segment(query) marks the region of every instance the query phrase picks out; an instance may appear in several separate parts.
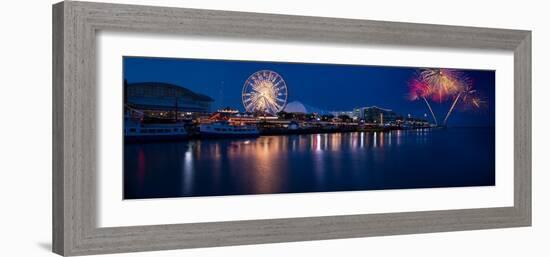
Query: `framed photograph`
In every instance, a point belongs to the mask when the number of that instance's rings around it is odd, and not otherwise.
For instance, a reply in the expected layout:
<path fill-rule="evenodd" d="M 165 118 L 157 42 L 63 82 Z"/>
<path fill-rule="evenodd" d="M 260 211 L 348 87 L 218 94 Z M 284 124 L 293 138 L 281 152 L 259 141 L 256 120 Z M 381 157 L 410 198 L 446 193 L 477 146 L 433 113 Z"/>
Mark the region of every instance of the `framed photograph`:
<path fill-rule="evenodd" d="M 531 226 L 531 31 L 264 14 L 68 1 L 53 5 L 53 251 L 63 256 L 140 251 L 420 233 Z"/>

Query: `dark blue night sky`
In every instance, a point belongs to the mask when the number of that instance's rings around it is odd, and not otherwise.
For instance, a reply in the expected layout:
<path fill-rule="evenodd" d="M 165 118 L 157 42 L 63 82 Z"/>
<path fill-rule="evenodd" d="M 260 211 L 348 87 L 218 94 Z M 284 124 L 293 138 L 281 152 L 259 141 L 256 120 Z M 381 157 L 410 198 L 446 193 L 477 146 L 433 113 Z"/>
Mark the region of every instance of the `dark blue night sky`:
<path fill-rule="evenodd" d="M 132 57 L 124 57 L 124 77 L 129 83 L 142 82 L 165 82 L 182 86 L 215 99 L 213 109 L 229 106 L 243 111 L 241 93 L 244 81 L 254 72 L 265 69 L 272 70 L 280 74 L 287 84 L 289 95 L 288 102 L 299 101 L 307 105 L 329 111 L 350 111 L 354 108 L 374 105 L 393 110 L 402 115 L 410 114 L 416 117 L 423 117 L 428 111 L 425 104 L 420 101 L 411 101 L 407 99 L 408 83 L 418 69 L 402 67 L 321 64 L 265 62 L 162 58 Z M 483 70 L 462 70 L 473 80 L 473 85 L 486 101 L 486 105 L 480 109 L 457 108 L 449 120 L 448 126 L 495 126 L 495 72 Z M 433 102 L 432 107 L 441 121 L 451 104 L 450 100 L 440 104 Z"/>

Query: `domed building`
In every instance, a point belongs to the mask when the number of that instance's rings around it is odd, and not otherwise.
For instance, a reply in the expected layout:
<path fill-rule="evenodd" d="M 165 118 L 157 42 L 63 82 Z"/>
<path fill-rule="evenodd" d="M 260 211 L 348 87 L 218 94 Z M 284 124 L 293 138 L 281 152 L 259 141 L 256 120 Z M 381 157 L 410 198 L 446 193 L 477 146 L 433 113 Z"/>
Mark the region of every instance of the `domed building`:
<path fill-rule="evenodd" d="M 179 86 L 173 84 L 157 82 L 144 82 L 140 83 L 125 83 L 125 103 L 129 107 L 143 111 L 156 112 L 174 111 L 196 113 L 209 113 L 211 105 L 214 100 L 208 96 L 194 92 L 189 89 Z"/>
<path fill-rule="evenodd" d="M 301 103 L 300 101 L 293 101 L 288 103 L 284 109 L 285 112 L 290 113 L 305 113 L 303 114 L 312 113 L 325 114 L 329 112 Z"/>
<path fill-rule="evenodd" d="M 306 108 L 301 102 L 297 101 L 292 101 L 294 102 L 287 103 L 286 107 L 284 109 L 285 112 L 292 113 L 307 113 L 307 109 Z"/>

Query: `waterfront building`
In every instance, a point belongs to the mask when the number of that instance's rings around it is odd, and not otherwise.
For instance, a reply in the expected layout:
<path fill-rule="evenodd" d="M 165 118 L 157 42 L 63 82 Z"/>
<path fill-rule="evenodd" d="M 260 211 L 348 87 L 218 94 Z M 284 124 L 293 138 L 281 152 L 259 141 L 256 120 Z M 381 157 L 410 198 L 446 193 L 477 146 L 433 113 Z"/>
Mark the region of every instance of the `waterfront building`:
<path fill-rule="evenodd" d="M 333 111 L 329 113 L 331 114 L 335 117 L 337 117 L 344 116 L 344 115 L 349 117 L 352 118 L 355 116 L 355 112 L 353 111 Z"/>
<path fill-rule="evenodd" d="M 355 108 L 353 111 L 352 117 L 355 119 L 360 120 L 364 120 L 364 114 L 363 110 L 365 107 L 361 108 Z"/>
<path fill-rule="evenodd" d="M 264 116 L 258 116 L 251 113 L 242 113 L 237 111 L 236 110 L 228 107 L 219 110 L 213 113 L 208 116 L 202 116 L 196 120 L 201 124 L 216 122 L 221 121 L 227 121 L 232 124 L 239 125 L 256 124 L 262 121 L 267 120 L 275 120 L 278 118 L 275 116 L 266 115 Z"/>
<path fill-rule="evenodd" d="M 237 109 L 229 107 L 226 107 L 222 109 L 218 109 L 217 112 L 220 113 L 233 114 L 237 114 L 240 112 Z"/>
<path fill-rule="evenodd" d="M 239 114 L 232 115 L 229 120 L 230 121 L 234 123 L 243 125 L 246 124 L 256 124 L 260 122 L 260 118 L 257 117 L 251 114 L 243 113 L 237 113 Z"/>
<path fill-rule="evenodd" d="M 363 113 L 364 119 L 366 123 L 385 124 L 391 124 L 395 123 L 398 118 L 398 115 L 390 109 L 386 109 L 375 106 L 371 106 L 373 107 L 368 107 L 364 108 Z"/>
<path fill-rule="evenodd" d="M 172 84 L 156 82 L 128 83 L 124 82 L 125 96 L 125 103 L 128 108 L 134 109 L 144 113 L 149 117 L 166 118 L 173 117 L 175 112 L 179 113 L 179 116 L 198 114 L 210 112 L 211 105 L 214 100 L 208 96 L 194 92 L 187 88 Z"/>
<path fill-rule="evenodd" d="M 430 125 L 430 123 L 425 119 L 413 118 L 409 117 L 405 119 L 404 120 L 401 124 L 403 127 L 403 125 L 406 127 L 429 127 Z"/>
<path fill-rule="evenodd" d="M 353 112 L 352 117 L 356 119 L 361 120 L 366 123 L 383 124 L 394 124 L 398 119 L 402 118 L 392 110 L 379 107 L 375 106 L 371 106 L 369 107 L 363 107 L 355 108 Z"/>

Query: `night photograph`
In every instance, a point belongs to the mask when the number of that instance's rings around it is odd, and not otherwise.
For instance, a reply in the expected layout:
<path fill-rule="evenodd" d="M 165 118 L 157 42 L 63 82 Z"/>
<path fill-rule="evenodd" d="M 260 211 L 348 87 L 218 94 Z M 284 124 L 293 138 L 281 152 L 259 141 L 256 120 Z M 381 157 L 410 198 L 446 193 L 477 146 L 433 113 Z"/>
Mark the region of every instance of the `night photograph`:
<path fill-rule="evenodd" d="M 123 57 L 124 123 L 124 199 L 268 194 L 454 187 L 495 186 L 495 71 L 429 67 L 400 67 L 329 64 L 138 57 Z"/>

